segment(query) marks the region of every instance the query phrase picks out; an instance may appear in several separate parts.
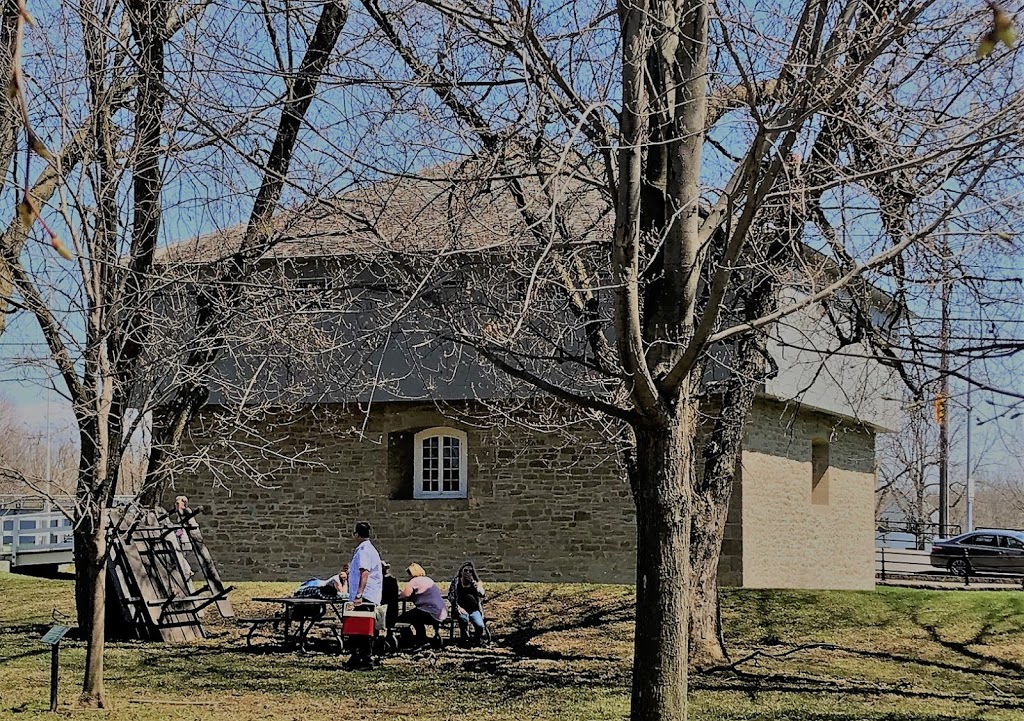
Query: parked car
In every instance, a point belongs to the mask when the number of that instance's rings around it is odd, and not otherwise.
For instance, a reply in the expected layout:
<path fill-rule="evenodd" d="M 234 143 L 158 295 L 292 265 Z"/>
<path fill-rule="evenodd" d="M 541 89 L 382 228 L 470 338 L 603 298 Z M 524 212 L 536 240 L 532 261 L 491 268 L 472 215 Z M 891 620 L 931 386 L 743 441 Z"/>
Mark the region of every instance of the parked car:
<path fill-rule="evenodd" d="M 1024 575 L 1024 531 L 993 529 L 977 529 L 949 539 L 938 539 L 933 542 L 930 558 L 931 566 L 945 569 L 954 575 L 961 576 L 974 573 L 1014 573 Z"/>

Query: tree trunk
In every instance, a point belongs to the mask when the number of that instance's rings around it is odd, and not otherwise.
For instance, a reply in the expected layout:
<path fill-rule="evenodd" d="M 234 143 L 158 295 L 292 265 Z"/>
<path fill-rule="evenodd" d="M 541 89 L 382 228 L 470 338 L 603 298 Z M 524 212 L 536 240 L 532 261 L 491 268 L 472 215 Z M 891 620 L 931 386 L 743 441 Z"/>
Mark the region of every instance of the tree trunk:
<path fill-rule="evenodd" d="M 688 556 L 691 469 L 693 456 L 693 433 L 697 425 L 696 402 L 682 400 L 672 416 L 664 422 L 634 428 L 635 450 L 628 466 L 636 509 L 637 527 L 637 565 L 636 610 L 631 715 L 632 721 L 683 721 L 686 717 L 687 678 Z"/>
<path fill-rule="evenodd" d="M 700 483 L 694 492 L 690 540 L 690 610 L 688 648 L 690 669 L 701 670 L 723 665 L 728 659 L 721 627 L 718 570 L 728 511 L 731 488 L 733 477 L 732 473 L 706 484 Z"/>
<path fill-rule="evenodd" d="M 11 79 L 14 68 L 14 55 L 17 48 L 17 26 L 19 11 L 16 0 L 4 0 L 0 9 L 0 71 L 5 79 Z M 7 170 L 16 151 L 16 143 L 21 121 L 18 112 L 16 102 L 0 102 L 0 165 Z M 6 186 L 8 182 L 7 173 L 0 183 L 0 187 Z"/>
<path fill-rule="evenodd" d="M 80 452 L 76 502 L 79 510 L 75 517 L 74 544 L 77 612 L 79 627 L 87 643 L 86 665 L 79 705 L 84 707 L 105 708 L 103 676 L 105 629 L 106 553 L 107 509 L 111 506 L 115 490 L 113 482 L 116 478 L 108 475 L 109 461 L 109 439 L 105 414 L 77 413 L 79 426 Z"/>
<path fill-rule="evenodd" d="M 759 333 L 753 333 L 737 345 L 737 359 L 710 437 L 703 450 L 703 471 L 694 483 L 692 520 L 690 526 L 690 591 L 689 662 L 692 669 L 705 669 L 720 665 L 728 660 L 721 623 L 718 572 L 736 469 L 741 447 L 744 425 L 753 404 L 756 390 L 765 377 L 765 357 L 763 336 Z"/>
<path fill-rule="evenodd" d="M 690 620 L 688 645 L 690 667 L 699 670 L 722 665 L 729 660 L 722 629 L 718 573 L 730 502 L 742 445 L 743 429 L 755 400 L 756 393 L 775 368 L 769 361 L 766 335 L 761 331 L 752 331 L 743 336 L 735 345 L 731 372 L 711 434 L 703 449 L 703 470 L 694 483 L 692 521 L 690 528 Z M 797 229 L 803 227 L 805 221 L 798 211 L 784 204 L 780 209 L 767 209 L 768 218 L 775 216 L 774 227 L 787 230 L 772 232 L 758 244 L 763 250 L 748 272 L 746 284 L 736 290 L 743 303 L 743 319 L 749 322 L 777 310 L 779 278 Z"/>
<path fill-rule="evenodd" d="M 94 708 L 105 708 L 104 687 L 105 607 L 106 574 L 105 569 L 105 554 L 106 513 L 97 507 L 91 524 L 80 524 L 75 532 L 76 590 L 79 624 L 87 641 L 87 649 L 83 685 L 78 705 Z"/>

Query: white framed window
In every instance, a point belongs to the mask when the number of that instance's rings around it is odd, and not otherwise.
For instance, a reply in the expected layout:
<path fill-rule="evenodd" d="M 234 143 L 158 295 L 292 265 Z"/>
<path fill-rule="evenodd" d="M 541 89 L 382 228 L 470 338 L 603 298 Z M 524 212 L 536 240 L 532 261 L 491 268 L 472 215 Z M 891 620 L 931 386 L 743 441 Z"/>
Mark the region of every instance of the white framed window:
<path fill-rule="evenodd" d="M 434 427 L 416 433 L 414 437 L 414 470 L 413 497 L 417 499 L 446 498 L 467 498 L 467 480 L 467 435 L 463 432 L 449 427 Z"/>

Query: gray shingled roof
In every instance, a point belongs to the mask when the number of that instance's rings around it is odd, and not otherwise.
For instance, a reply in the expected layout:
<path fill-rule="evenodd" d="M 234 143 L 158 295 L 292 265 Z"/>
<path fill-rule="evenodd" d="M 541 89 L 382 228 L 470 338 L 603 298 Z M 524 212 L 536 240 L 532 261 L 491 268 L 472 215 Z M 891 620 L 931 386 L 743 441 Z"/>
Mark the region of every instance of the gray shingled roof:
<path fill-rule="evenodd" d="M 439 166 L 414 177 L 398 177 L 374 183 L 331 198 L 312 201 L 301 207 L 281 212 L 274 218 L 275 239 L 264 259 L 328 257 L 355 253 L 394 252 L 453 252 L 498 247 L 530 237 L 524 216 L 518 209 L 507 180 L 475 180 L 451 166 Z M 526 201 L 528 213 L 536 219 L 535 226 L 544 236 L 553 230 L 552 199 L 572 225 L 572 234 L 582 239 L 600 224 L 606 232 L 612 227 L 598 193 L 576 179 L 560 176 L 543 187 L 536 177 L 523 179 L 530 193 Z M 209 263 L 228 256 L 240 249 L 245 232 L 244 224 L 168 245 L 158 252 L 157 263 Z"/>

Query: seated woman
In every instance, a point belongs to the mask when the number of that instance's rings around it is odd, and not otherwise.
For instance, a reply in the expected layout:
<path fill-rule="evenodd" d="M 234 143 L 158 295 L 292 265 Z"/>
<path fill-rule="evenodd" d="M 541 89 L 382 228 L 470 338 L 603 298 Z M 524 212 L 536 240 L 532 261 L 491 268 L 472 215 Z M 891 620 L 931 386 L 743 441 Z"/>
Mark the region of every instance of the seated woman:
<path fill-rule="evenodd" d="M 472 562 L 465 562 L 449 586 L 448 599 L 451 605 L 453 614 L 457 616 L 463 638 L 469 637 L 474 643 L 489 641 L 483 614 L 483 600 L 485 596 L 484 587 Z M 472 625 L 472 634 L 467 634 L 469 625 Z"/>
<path fill-rule="evenodd" d="M 413 563 L 406 569 L 409 579 L 398 596 L 402 599 L 411 599 L 415 607 L 407 611 L 397 619 L 397 623 L 409 623 L 415 631 L 418 645 L 427 642 L 426 628 L 428 625 L 436 628 L 448 615 L 441 592 L 436 583 L 426 575 L 422 566 L 417 563 Z"/>

